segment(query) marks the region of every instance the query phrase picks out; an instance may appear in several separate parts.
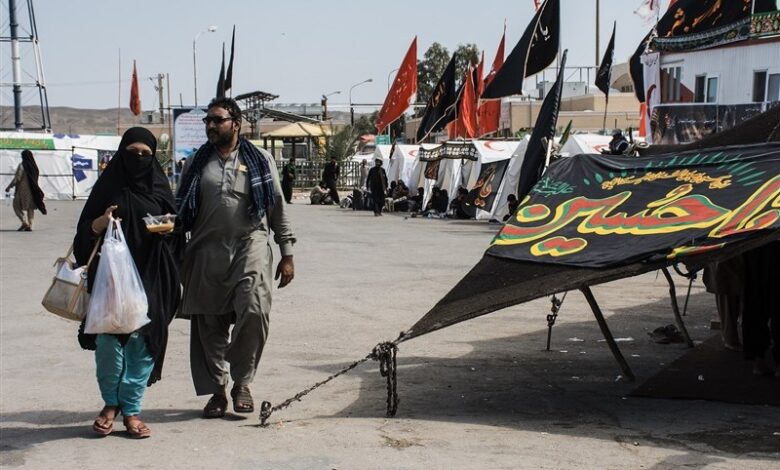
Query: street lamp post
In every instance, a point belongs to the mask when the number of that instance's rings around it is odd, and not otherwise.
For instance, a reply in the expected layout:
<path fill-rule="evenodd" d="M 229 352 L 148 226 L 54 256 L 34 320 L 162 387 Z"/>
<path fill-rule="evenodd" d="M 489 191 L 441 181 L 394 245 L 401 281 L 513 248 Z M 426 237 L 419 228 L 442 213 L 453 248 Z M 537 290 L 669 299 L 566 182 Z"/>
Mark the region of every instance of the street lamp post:
<path fill-rule="evenodd" d="M 400 69 L 401 68 L 397 68 L 390 71 L 387 78 L 387 88 L 389 93 L 390 87 L 390 78 L 393 73 L 399 71 Z"/>
<path fill-rule="evenodd" d="M 336 94 L 340 94 L 341 93 L 340 89 L 339 91 L 335 91 L 330 93 L 324 94 L 323 93 L 321 102 L 322 110 L 322 121 L 328 120 L 327 119 L 327 101 L 329 96 Z"/>
<path fill-rule="evenodd" d="M 373 81 L 372 77 L 368 79 L 358 83 L 351 86 L 349 92 L 350 117 L 350 121 L 352 126 L 354 126 L 354 110 L 352 102 L 351 94 L 353 89 L 358 86 L 367 83 L 373 82 Z"/>
<path fill-rule="evenodd" d="M 197 76 L 196 53 L 196 42 L 198 38 L 202 33 L 207 32 L 214 32 L 217 30 L 217 26 L 209 26 L 207 30 L 198 32 L 193 40 L 193 66 L 194 88 L 194 94 L 195 108 L 198 104 L 197 91 Z"/>

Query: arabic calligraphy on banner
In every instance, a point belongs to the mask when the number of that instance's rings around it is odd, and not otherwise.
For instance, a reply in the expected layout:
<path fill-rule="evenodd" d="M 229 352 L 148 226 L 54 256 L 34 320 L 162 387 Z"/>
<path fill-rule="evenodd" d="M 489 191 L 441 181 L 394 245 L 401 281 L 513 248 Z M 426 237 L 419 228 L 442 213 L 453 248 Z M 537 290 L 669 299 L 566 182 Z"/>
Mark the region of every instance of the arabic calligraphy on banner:
<path fill-rule="evenodd" d="M 492 210 L 499 188 L 505 172 L 508 166 L 509 159 L 482 164 L 480 174 L 474 187 L 470 190 L 466 200 L 467 205 L 489 212 Z"/>
<path fill-rule="evenodd" d="M 732 241 L 739 240 L 765 230 L 780 230 L 780 144 L 761 144 L 747 147 L 730 147 L 712 150 L 643 158 L 597 156 L 590 155 L 560 160 L 553 164 L 492 242 L 487 254 L 505 258 L 592 267 L 613 266 L 637 261 L 679 257 L 719 248 Z"/>

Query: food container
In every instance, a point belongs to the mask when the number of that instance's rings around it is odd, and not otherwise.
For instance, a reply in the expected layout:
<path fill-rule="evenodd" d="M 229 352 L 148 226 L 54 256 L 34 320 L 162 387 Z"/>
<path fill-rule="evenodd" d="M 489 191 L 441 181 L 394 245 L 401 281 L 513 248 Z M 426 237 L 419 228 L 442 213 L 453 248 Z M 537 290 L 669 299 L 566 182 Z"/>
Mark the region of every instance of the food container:
<path fill-rule="evenodd" d="M 154 216 L 150 215 L 143 217 L 147 230 L 154 233 L 163 232 L 168 232 L 173 231 L 176 215 L 171 214 Z"/>

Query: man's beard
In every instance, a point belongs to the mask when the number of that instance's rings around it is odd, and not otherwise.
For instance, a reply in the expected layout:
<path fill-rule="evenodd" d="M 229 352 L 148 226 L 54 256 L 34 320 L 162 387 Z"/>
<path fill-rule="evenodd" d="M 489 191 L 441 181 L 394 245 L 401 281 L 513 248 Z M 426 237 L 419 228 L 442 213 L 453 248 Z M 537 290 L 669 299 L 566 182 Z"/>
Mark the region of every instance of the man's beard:
<path fill-rule="evenodd" d="M 228 132 L 221 133 L 218 131 L 214 130 L 207 133 L 207 137 L 210 143 L 218 147 L 222 147 L 232 143 L 233 136 L 232 132 L 228 133 Z"/>

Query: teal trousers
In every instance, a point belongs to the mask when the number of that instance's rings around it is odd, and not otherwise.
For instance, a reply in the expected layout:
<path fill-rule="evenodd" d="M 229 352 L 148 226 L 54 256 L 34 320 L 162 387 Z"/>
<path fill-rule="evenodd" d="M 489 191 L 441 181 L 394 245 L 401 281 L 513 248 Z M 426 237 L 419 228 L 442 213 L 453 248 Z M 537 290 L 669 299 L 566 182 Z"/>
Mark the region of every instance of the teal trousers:
<path fill-rule="evenodd" d="M 154 366 L 154 361 L 145 343 L 143 336 L 136 331 L 130 335 L 127 341 L 123 346 L 117 337 L 109 334 L 98 334 L 96 340 L 96 375 L 101 394 L 106 406 L 118 406 L 123 416 L 132 416 L 140 414 L 147 383 Z"/>

